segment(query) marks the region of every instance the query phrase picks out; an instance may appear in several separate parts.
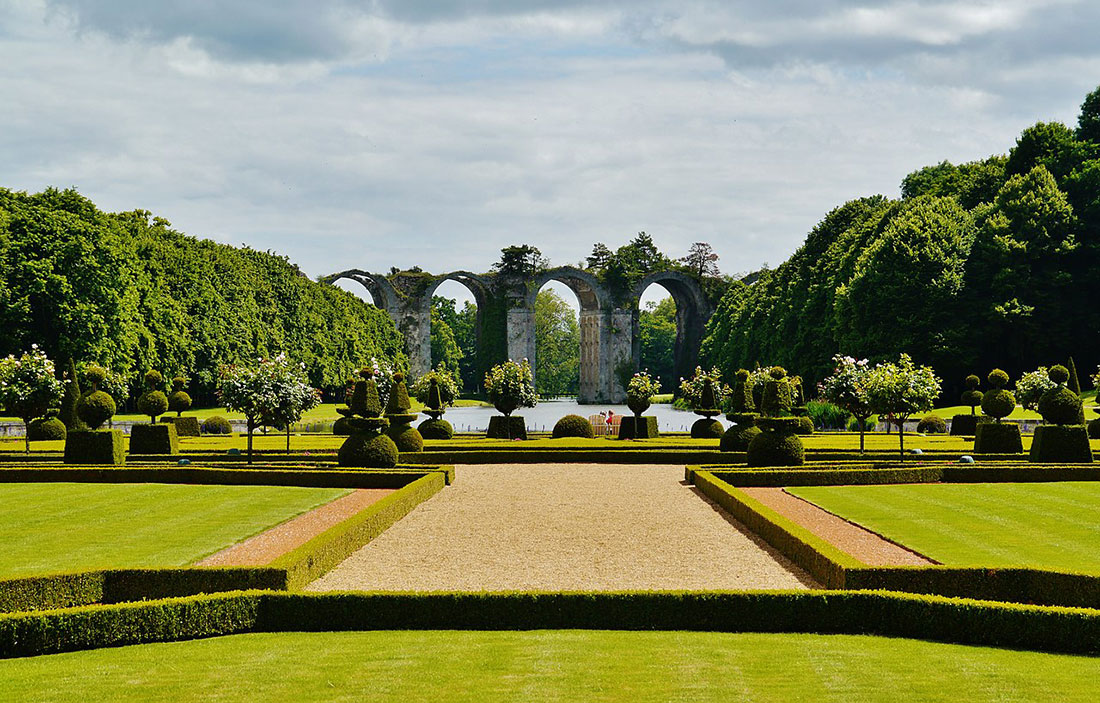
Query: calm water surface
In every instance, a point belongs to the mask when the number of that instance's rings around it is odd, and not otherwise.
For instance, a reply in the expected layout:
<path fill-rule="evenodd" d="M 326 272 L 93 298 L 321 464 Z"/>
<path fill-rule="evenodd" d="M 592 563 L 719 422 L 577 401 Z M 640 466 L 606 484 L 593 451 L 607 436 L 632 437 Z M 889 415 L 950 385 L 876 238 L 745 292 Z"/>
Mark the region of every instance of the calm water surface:
<path fill-rule="evenodd" d="M 556 399 L 547 401 L 540 401 L 536 407 L 517 410 L 514 414 L 524 417 L 528 431 L 550 431 L 558 420 L 565 415 L 574 414 L 586 417 L 610 410 L 617 415 L 632 415 L 631 411 L 624 405 L 592 404 L 581 405 L 570 399 Z M 491 416 L 499 414 L 493 407 L 463 407 L 448 409 L 444 418 L 450 422 L 456 431 L 485 431 Z M 644 414 L 657 417 L 659 431 L 689 431 L 691 424 L 700 417 L 690 412 L 677 409 L 670 404 L 655 404 Z M 718 417 L 724 426 L 730 424 L 722 417 Z"/>

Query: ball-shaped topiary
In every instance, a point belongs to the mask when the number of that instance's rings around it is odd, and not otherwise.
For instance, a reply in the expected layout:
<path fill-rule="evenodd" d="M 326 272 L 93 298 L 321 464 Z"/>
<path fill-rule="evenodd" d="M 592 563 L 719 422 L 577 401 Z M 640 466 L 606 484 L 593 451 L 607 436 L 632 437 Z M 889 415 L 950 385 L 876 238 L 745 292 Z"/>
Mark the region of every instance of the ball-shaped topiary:
<path fill-rule="evenodd" d="M 946 433 L 947 429 L 946 422 L 943 418 L 933 414 L 930 414 L 923 417 L 918 423 L 917 428 L 917 432 L 927 434 L 937 434 Z"/>
<path fill-rule="evenodd" d="M 588 438 L 590 439 L 594 437 L 594 431 L 587 419 L 579 415 L 573 414 L 565 416 L 558 420 L 553 429 L 552 434 L 553 438 L 573 437 Z"/>
<path fill-rule="evenodd" d="M 1081 399 L 1065 386 L 1060 385 L 1045 392 L 1040 398 L 1038 410 L 1046 423 L 1056 425 L 1078 425 L 1081 418 L 1082 408 Z"/>
<path fill-rule="evenodd" d="M 813 420 L 808 416 L 802 415 L 804 416 L 798 416 L 798 426 L 794 433 L 798 435 L 812 435 L 815 430 Z"/>
<path fill-rule="evenodd" d="M 392 439 L 399 451 L 406 452 L 418 452 L 423 451 L 424 445 L 423 437 L 415 427 L 408 423 L 392 424 L 386 434 Z"/>
<path fill-rule="evenodd" d="M 1068 370 L 1065 366 L 1059 365 L 1054 365 L 1048 369 L 1048 378 L 1057 385 L 1064 385 L 1068 382 L 1070 375 Z"/>
<path fill-rule="evenodd" d="M 1003 387 L 1009 382 L 1008 374 L 1001 369 L 995 369 L 988 375 L 988 382 L 994 388 L 984 394 L 981 403 L 983 412 L 999 421 L 1012 413 L 1016 405 L 1015 396 Z"/>
<path fill-rule="evenodd" d="M 980 379 L 977 375 L 971 374 L 966 377 L 965 382 L 967 389 L 961 394 L 961 402 L 971 408 L 971 414 L 974 414 L 974 407 L 980 405 L 984 394 L 978 389 L 980 385 Z"/>
<path fill-rule="evenodd" d="M 337 436 L 348 436 L 353 432 L 348 422 L 348 418 L 344 417 L 341 417 L 334 421 L 332 429 L 332 433 Z"/>
<path fill-rule="evenodd" d="M 804 464 L 804 446 L 796 434 L 772 431 L 764 431 L 752 439 L 748 447 L 747 461 L 749 466 L 757 467 L 770 466 L 798 466 Z"/>
<path fill-rule="evenodd" d="M 761 429 L 753 424 L 734 424 L 723 434 L 719 444 L 720 451 L 746 451 L 749 445 L 754 438 L 761 433 Z"/>
<path fill-rule="evenodd" d="M 95 364 L 92 364 L 86 367 L 84 375 L 85 377 L 85 381 L 91 385 L 94 390 L 98 390 L 99 385 L 103 383 L 106 379 L 107 373 L 105 369 Z"/>
<path fill-rule="evenodd" d="M 454 436 L 454 431 L 451 423 L 441 418 L 431 418 L 421 423 L 417 428 L 422 438 L 426 439 L 443 440 L 450 439 Z"/>
<path fill-rule="evenodd" d="M 168 410 L 168 399 L 162 391 L 155 390 L 145 392 L 138 400 L 137 407 L 142 414 L 150 416 L 151 422 L 155 422 L 155 418 Z"/>
<path fill-rule="evenodd" d="M 168 410 L 177 412 L 177 417 L 181 415 L 183 411 L 190 409 L 192 404 L 192 398 L 183 390 L 186 385 L 186 380 L 182 377 L 177 377 L 173 379 L 173 391 L 168 397 Z"/>
<path fill-rule="evenodd" d="M 57 417 L 45 417 L 32 420 L 27 427 L 28 439 L 31 441 L 39 441 L 62 440 L 66 439 L 67 434 L 67 430 L 63 422 Z"/>
<path fill-rule="evenodd" d="M 691 438 L 717 439 L 722 437 L 724 432 L 722 424 L 717 420 L 710 417 L 703 417 L 692 424 L 691 429 Z"/>
<path fill-rule="evenodd" d="M 92 430 L 97 429 L 110 419 L 117 411 L 116 403 L 110 395 L 103 391 L 97 390 L 81 397 L 77 405 L 77 413 L 81 420 Z"/>
<path fill-rule="evenodd" d="M 215 415 L 206 418 L 202 424 L 201 429 L 204 434 L 226 435 L 232 433 L 232 427 L 228 420 L 222 416 Z"/>
<path fill-rule="evenodd" d="M 399 449 L 393 440 L 385 433 L 376 434 L 357 432 L 351 435 L 341 446 L 338 452 L 338 463 L 342 466 L 347 466 L 377 468 L 391 468 L 397 464 L 399 456 Z"/>

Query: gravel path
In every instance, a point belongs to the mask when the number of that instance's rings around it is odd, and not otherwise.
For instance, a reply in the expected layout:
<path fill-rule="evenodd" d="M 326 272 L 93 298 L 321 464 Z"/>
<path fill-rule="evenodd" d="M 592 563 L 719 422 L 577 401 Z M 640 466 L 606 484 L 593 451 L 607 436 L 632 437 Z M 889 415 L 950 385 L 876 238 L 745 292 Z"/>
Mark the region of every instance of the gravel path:
<path fill-rule="evenodd" d="M 868 565 L 875 566 L 924 566 L 937 563 L 924 557 L 856 524 L 850 522 L 788 492 L 781 488 L 743 487 L 742 491 Z"/>
<path fill-rule="evenodd" d="M 538 465 L 471 465 L 459 467 L 455 483 L 425 503 L 312 585 L 307 590 L 464 590 L 775 589 L 809 588 L 817 585 L 806 574 L 774 552 L 682 480 L 682 466 Z"/>
<path fill-rule="evenodd" d="M 394 489 L 357 489 L 349 494 L 312 510 L 207 557 L 195 565 L 200 566 L 262 566 L 270 563 L 280 556 L 300 546 L 322 532 L 357 513 L 386 496 L 393 493 Z"/>

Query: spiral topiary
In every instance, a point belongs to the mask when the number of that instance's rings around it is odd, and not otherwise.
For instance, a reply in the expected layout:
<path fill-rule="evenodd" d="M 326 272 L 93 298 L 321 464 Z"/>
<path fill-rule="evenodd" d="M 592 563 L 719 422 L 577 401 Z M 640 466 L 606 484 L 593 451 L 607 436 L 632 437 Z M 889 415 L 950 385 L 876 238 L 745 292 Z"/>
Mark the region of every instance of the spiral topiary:
<path fill-rule="evenodd" d="M 1015 408 L 1016 404 L 1014 395 L 1003 387 L 1009 382 L 1008 374 L 1001 369 L 994 369 L 988 376 L 988 381 L 992 389 L 984 394 L 981 403 L 982 411 L 999 422 L 1012 413 Z"/>
<path fill-rule="evenodd" d="M 185 378 L 176 376 L 173 380 L 173 391 L 168 398 L 168 410 L 177 412 L 177 417 L 181 416 L 183 411 L 190 409 L 192 404 L 192 399 L 184 390 L 187 382 Z"/>
<path fill-rule="evenodd" d="M 232 433 L 232 426 L 226 418 L 218 415 L 207 417 L 203 422 L 201 428 L 203 434 L 226 435 Z"/>
<path fill-rule="evenodd" d="M 935 434 L 946 433 L 947 429 L 946 423 L 944 419 L 934 414 L 930 414 L 925 416 L 919 421 L 916 429 L 918 433 L 931 434 Z"/>
<path fill-rule="evenodd" d="M 163 383 L 163 376 L 159 371 L 152 369 L 145 374 L 146 391 L 138 400 L 137 406 L 140 413 L 151 417 L 151 424 L 155 424 L 157 417 L 168 410 L 168 400 L 166 396 L 159 388 Z"/>
<path fill-rule="evenodd" d="M 592 427 L 587 419 L 579 415 L 573 414 L 569 414 L 558 420 L 553 429 L 552 434 L 552 438 L 574 437 L 587 438 L 589 439 L 594 438 L 594 432 Z"/>

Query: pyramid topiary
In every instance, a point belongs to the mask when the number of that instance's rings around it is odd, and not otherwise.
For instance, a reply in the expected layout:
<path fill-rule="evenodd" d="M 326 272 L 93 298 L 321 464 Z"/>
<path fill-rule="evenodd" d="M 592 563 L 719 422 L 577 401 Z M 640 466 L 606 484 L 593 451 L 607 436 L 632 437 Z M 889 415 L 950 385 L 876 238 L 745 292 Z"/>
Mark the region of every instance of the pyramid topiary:
<path fill-rule="evenodd" d="M 386 411 L 386 417 L 389 421 L 389 427 L 386 432 L 395 443 L 399 451 L 412 452 L 422 451 L 424 446 L 423 438 L 415 427 L 411 423 L 416 419 L 418 414 L 410 412 L 411 404 L 403 374 L 399 372 L 394 374 Z"/>
<path fill-rule="evenodd" d="M 356 381 L 347 408 L 337 408 L 337 412 L 344 416 L 351 433 L 341 446 L 337 456 L 339 465 L 370 468 L 390 468 L 396 465 L 399 455 L 396 443 L 382 431 L 390 422 L 380 414 L 382 410 L 373 369 L 363 368 L 360 372 L 360 379 Z"/>

